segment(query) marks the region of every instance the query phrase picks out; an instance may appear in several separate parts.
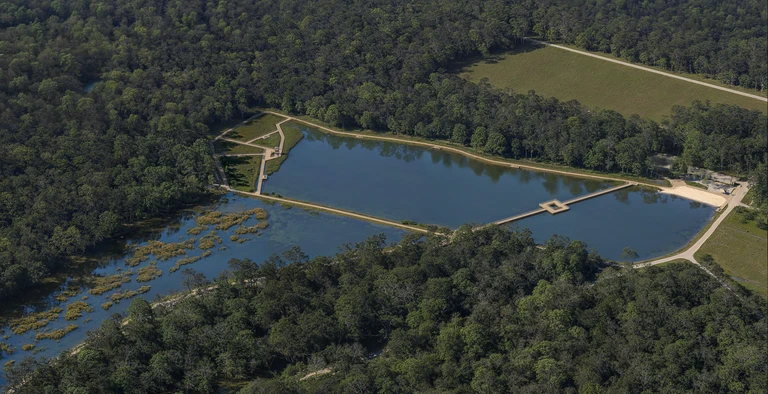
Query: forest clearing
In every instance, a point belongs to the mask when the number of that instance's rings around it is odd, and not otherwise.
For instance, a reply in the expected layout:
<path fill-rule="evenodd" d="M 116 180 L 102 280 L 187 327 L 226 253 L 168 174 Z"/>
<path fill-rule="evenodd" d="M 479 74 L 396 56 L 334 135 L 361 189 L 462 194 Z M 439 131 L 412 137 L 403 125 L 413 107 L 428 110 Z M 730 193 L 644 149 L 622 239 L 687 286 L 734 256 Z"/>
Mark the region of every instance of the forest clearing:
<path fill-rule="evenodd" d="M 763 101 L 730 93 L 597 59 L 553 47 L 534 44 L 528 44 L 499 55 L 493 60 L 479 60 L 459 70 L 459 76 L 477 83 L 485 77 L 495 88 L 510 89 L 522 94 L 532 90 L 540 95 L 554 97 L 562 101 L 576 100 L 588 107 L 614 110 L 628 117 L 635 114 L 658 121 L 672 113 L 671 108 L 675 105 L 688 106 L 695 100 L 735 105 L 768 113 L 768 105 Z"/>

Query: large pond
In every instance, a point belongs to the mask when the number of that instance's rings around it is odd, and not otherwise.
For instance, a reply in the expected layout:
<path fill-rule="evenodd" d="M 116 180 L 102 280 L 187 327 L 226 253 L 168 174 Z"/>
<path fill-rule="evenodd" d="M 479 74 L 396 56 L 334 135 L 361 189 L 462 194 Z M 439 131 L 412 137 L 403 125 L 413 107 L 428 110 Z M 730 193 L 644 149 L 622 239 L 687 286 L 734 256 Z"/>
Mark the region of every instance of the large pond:
<path fill-rule="evenodd" d="M 505 167 L 471 160 L 462 155 L 413 146 L 330 135 L 304 127 L 305 138 L 290 153 L 290 157 L 264 184 L 264 191 L 399 221 L 404 220 L 454 227 L 467 223 L 488 223 L 538 208 L 540 202 L 553 199 L 564 201 L 615 185 L 610 183 Z M 557 215 L 541 214 L 515 222 L 510 226 L 531 229 L 536 240 L 542 244 L 555 234 L 583 241 L 606 258 L 620 261 L 624 247 L 629 247 L 638 253 L 638 259 L 648 259 L 665 255 L 682 247 L 697 234 L 712 217 L 715 208 L 678 197 L 633 187 L 571 205 L 569 211 Z"/>
<path fill-rule="evenodd" d="M 616 185 L 613 183 L 505 167 L 484 163 L 458 154 L 407 145 L 330 135 L 304 128 L 305 138 L 291 150 L 289 159 L 262 185 L 265 192 L 398 221 L 406 220 L 455 228 L 468 223 L 485 224 L 538 208 L 539 203 L 553 199 L 564 201 Z"/>
<path fill-rule="evenodd" d="M 213 279 L 228 268 L 228 261 L 233 258 L 248 258 L 256 262 L 263 262 L 274 254 L 279 254 L 297 245 L 310 257 L 335 254 L 345 244 L 363 241 L 369 236 L 383 233 L 387 238 L 387 242 L 398 242 L 406 232 L 398 229 L 335 215 L 307 211 L 297 207 L 287 208 L 278 204 L 270 205 L 258 200 L 227 195 L 229 202 L 206 207 L 207 211 L 213 210 L 225 213 L 240 212 L 254 208 L 264 208 L 268 213 L 268 226 L 260 235 L 250 234 L 240 236 L 249 240 L 242 243 L 229 240 L 238 226 L 216 232 L 223 242 L 210 249 L 211 255 L 172 273 L 168 271 L 179 259 L 201 255 L 203 251 L 197 248 L 187 251 L 186 255 L 157 262 L 156 266 L 162 271 L 162 275 L 153 280 L 143 283 L 137 282 L 137 269 L 148 266 L 157 257 L 153 256 L 136 267 L 129 267 L 125 262 L 135 254 L 130 252 L 113 255 L 105 254 L 92 273 L 96 275 L 108 276 L 132 270 L 131 281 L 124 284 L 119 288 L 100 295 L 89 294 L 87 287 L 62 285 L 60 289 L 33 300 L 11 307 L 5 306 L 3 314 L 9 314 L 9 308 L 28 313 L 45 311 L 58 306 L 65 310 L 42 330 L 48 332 L 74 324 L 79 327 L 59 340 L 47 339 L 35 341 L 36 332 L 32 330 L 20 335 L 13 334 L 8 326 L 3 327 L 5 339 L 0 340 L 16 348 L 15 353 L 2 359 L 2 363 L 32 355 L 32 351 L 22 351 L 22 345 L 35 344 L 40 351 L 35 355 L 51 357 L 82 342 L 86 337 L 86 332 L 96 328 L 113 313 L 124 313 L 130 303 L 130 298 L 115 304 L 108 310 L 102 309 L 102 305 L 115 293 L 136 290 L 141 286 L 148 285 L 152 289 L 140 296 L 148 300 L 182 290 L 182 269 L 191 268 Z M 179 243 L 192 238 L 200 239 L 207 231 L 198 235 L 190 235 L 186 232 L 197 225 L 195 219 L 201 214 L 189 212 L 170 225 L 145 238 L 127 241 L 138 246 L 146 246 L 149 240 L 158 240 L 165 243 Z M 69 321 L 65 320 L 66 306 L 87 296 L 86 302 L 93 308 L 93 312 L 85 312 L 81 318 Z M 68 287 L 83 291 L 65 302 L 55 300 Z M 242 224 L 251 227 L 258 221 L 253 217 Z M 0 386 L 4 382 L 0 376 Z"/>

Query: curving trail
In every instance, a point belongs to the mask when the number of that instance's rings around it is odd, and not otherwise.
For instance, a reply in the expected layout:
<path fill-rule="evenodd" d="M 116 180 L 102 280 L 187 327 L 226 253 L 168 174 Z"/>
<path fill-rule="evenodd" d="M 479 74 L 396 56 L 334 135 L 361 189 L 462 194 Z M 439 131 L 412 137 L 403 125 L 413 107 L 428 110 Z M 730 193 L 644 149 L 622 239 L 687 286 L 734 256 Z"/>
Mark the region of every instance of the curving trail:
<path fill-rule="evenodd" d="M 766 102 L 768 102 L 768 97 L 765 97 L 736 90 L 715 85 L 684 77 L 631 63 L 605 57 L 588 52 L 575 49 L 560 45 L 550 43 L 529 38 L 525 39 L 531 42 L 564 50 L 610 62 L 637 69 L 661 75 L 699 85 L 739 95 Z"/>
<path fill-rule="evenodd" d="M 709 238 L 735 207 L 741 205 L 741 201 L 749 189 L 747 185 L 739 185 L 732 193 L 733 195 L 725 210 L 721 214 L 712 224 L 706 232 L 692 245 L 688 248 L 674 255 L 646 262 L 635 264 L 634 268 L 643 268 L 668 262 L 679 259 L 689 260 L 695 264 L 700 266 L 694 255 Z"/>

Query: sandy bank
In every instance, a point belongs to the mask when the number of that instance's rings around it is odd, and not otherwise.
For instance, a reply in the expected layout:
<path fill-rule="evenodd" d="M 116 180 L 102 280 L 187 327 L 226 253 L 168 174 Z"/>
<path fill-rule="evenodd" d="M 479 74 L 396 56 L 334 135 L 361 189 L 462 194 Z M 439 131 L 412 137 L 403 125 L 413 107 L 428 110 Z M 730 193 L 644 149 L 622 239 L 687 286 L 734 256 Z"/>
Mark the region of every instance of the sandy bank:
<path fill-rule="evenodd" d="M 724 195 L 720 195 L 698 188 L 686 185 L 682 185 L 670 188 L 662 188 L 661 193 L 671 194 L 716 207 L 720 207 L 726 204 L 727 200 Z"/>

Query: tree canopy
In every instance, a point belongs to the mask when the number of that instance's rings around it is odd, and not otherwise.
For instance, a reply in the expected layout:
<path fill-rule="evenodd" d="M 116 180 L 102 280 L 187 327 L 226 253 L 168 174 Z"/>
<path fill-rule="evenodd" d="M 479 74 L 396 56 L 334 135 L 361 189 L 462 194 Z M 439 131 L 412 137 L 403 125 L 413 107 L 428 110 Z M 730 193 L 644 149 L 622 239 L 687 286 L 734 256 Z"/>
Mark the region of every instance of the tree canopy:
<path fill-rule="evenodd" d="M 104 322 L 76 355 L 65 351 L 57 360 L 37 362 L 30 358 L 7 369 L 8 382 L 20 393 L 109 392 L 189 392 L 212 393 L 225 381 L 250 381 L 241 393 L 565 392 L 762 392 L 768 389 L 768 337 L 765 302 L 737 296 L 701 269 L 687 263 L 642 269 L 606 267 L 604 263 L 581 242 L 554 237 L 542 248 L 537 247 L 527 231 L 512 231 L 495 225 L 476 232 L 465 225 L 447 245 L 442 238 L 409 237 L 389 248 L 380 235 L 348 247 L 334 257 L 317 257 L 309 261 L 296 249 L 259 264 L 246 260 L 231 260 L 231 275 L 221 275 L 210 289 L 171 306 L 154 309 L 143 299 L 132 301 L 125 326 L 118 317 Z M 301 379 L 317 371 L 331 372 Z"/>

